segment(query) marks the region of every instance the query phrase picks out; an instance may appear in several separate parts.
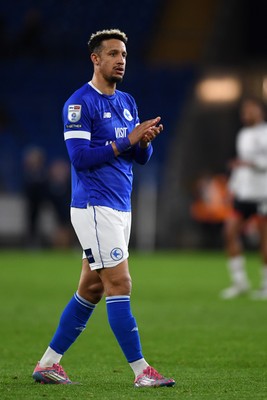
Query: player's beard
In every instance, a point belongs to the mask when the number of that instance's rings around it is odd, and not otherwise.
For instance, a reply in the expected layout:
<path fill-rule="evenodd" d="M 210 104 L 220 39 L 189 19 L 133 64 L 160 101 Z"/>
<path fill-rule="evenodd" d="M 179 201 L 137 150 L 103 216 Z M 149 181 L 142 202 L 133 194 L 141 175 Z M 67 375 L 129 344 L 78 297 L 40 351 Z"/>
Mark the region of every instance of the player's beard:
<path fill-rule="evenodd" d="M 103 76 L 106 81 L 111 84 L 116 84 L 122 82 L 123 78 L 123 76 L 116 75 L 111 72 L 110 74 L 103 73 Z"/>
<path fill-rule="evenodd" d="M 115 84 L 120 83 L 123 81 L 123 77 L 115 76 L 111 76 L 107 78 L 107 81 L 110 83 L 117 83 Z"/>

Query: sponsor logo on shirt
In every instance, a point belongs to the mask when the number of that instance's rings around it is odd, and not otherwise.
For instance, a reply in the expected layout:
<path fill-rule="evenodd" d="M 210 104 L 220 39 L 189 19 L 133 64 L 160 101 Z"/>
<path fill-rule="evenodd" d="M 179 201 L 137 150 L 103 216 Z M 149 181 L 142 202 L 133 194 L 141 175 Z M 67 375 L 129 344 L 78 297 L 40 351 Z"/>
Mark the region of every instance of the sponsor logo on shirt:
<path fill-rule="evenodd" d="M 127 129 L 129 128 L 125 127 L 119 127 L 115 128 L 115 135 L 117 139 L 119 138 L 123 138 L 127 136 Z"/>
<path fill-rule="evenodd" d="M 128 109 L 124 109 L 123 113 L 125 118 L 129 121 L 132 121 L 133 119 L 133 118 L 129 110 Z"/>
<path fill-rule="evenodd" d="M 82 124 L 66 124 L 65 127 L 67 129 L 78 129 L 82 127 Z"/>
<path fill-rule="evenodd" d="M 81 105 L 69 105 L 68 108 L 68 119 L 69 121 L 74 123 L 80 120 L 81 116 Z"/>
<path fill-rule="evenodd" d="M 111 112 L 104 112 L 103 116 L 104 120 L 106 118 L 111 118 Z"/>

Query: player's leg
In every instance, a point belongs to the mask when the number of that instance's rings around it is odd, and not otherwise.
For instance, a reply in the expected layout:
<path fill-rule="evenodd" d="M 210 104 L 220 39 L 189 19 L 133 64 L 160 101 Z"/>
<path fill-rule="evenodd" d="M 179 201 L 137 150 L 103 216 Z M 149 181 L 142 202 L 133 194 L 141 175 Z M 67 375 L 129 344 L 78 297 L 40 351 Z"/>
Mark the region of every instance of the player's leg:
<path fill-rule="evenodd" d="M 233 213 L 226 221 L 224 226 L 224 230 L 225 246 L 228 259 L 227 261 L 227 265 L 232 285 L 228 288 L 224 289 L 221 293 L 221 297 L 225 299 L 232 298 L 244 293 L 249 289 L 249 285 L 246 273 L 245 266 L 245 258 L 243 254 L 243 248 L 241 240 L 241 235 L 243 224 L 243 219 L 239 213 Z"/>
<path fill-rule="evenodd" d="M 131 291 L 132 283 L 128 265 L 128 245 L 130 232 L 131 218 L 130 213 L 123 213 L 103 208 L 96 208 L 95 212 L 95 216 L 97 223 L 99 246 L 101 249 L 101 261 L 104 267 L 94 266 L 90 268 L 96 268 L 103 283 L 106 297 L 106 304 L 109 323 L 114 334 L 123 352 L 135 375 L 135 386 L 173 386 L 175 382 L 172 379 L 166 378 L 161 375 L 147 363 L 143 356 L 137 324 L 131 310 Z M 98 258 L 95 254 L 93 258 Z"/>
<path fill-rule="evenodd" d="M 78 291 L 79 296 L 91 303 L 96 304 L 101 300 L 104 293 L 104 289 L 103 284 L 101 280 L 97 271 L 92 271 L 88 262 L 87 258 L 83 258 L 82 263 L 82 269 L 78 286 Z"/>
<path fill-rule="evenodd" d="M 61 316 L 57 330 L 50 344 L 50 348 L 60 355 L 62 356 L 77 338 L 85 328 L 88 320 L 92 314 L 97 304 L 101 299 L 103 294 L 103 285 L 96 272 L 90 270 L 87 259 L 83 259 L 82 270 L 78 290 L 67 305 Z M 47 362 L 45 357 L 39 361 L 41 364 Z"/>
<path fill-rule="evenodd" d="M 33 377 L 36 381 L 44 383 L 71 383 L 59 364 L 63 355 L 71 345 L 78 337 L 85 328 L 87 322 L 94 310 L 96 305 L 102 297 L 103 293 L 103 285 L 98 273 L 90 269 L 88 260 L 91 260 L 91 254 L 88 243 L 97 242 L 93 231 L 89 229 L 91 221 L 87 210 L 77 209 L 72 211 L 72 222 L 78 236 L 79 240 L 83 242 L 85 250 L 80 279 L 78 289 L 64 310 L 61 316 L 58 327 L 50 344 L 34 371 Z"/>
<path fill-rule="evenodd" d="M 262 215 L 259 219 L 259 225 L 260 239 L 261 245 L 260 247 L 262 263 L 261 274 L 261 286 L 259 290 L 253 292 L 252 294 L 252 298 L 255 299 L 259 299 L 266 300 L 267 298 L 267 217 L 266 215 Z"/>
<path fill-rule="evenodd" d="M 103 286 L 100 278 L 96 271 L 91 271 L 87 259 L 84 259 L 83 262 L 81 275 L 78 289 L 70 301 L 65 308 L 60 319 L 59 324 L 50 344 L 34 370 L 33 377 L 37 382 L 46 383 L 54 383 L 61 384 L 72 383 L 60 365 L 60 361 L 63 355 L 85 329 L 86 325 L 96 306 L 102 297 L 103 293 Z"/>
<path fill-rule="evenodd" d="M 90 264 L 92 270 L 96 270 L 103 284 L 106 300 L 108 319 L 112 330 L 129 363 L 138 361 L 140 365 L 138 372 L 146 368 L 148 364 L 143 358 L 138 330 L 136 323 L 131 311 L 130 298 L 132 283 L 128 265 L 128 247 L 131 225 L 131 214 L 119 212 L 105 207 L 95 207 L 89 211 L 93 211 L 98 241 L 98 249 L 92 249 L 91 255 L 95 262 Z"/>
<path fill-rule="evenodd" d="M 109 323 L 114 334 L 125 356 L 135 375 L 135 387 L 151 386 L 155 387 L 160 386 L 172 386 L 176 383 L 173 379 L 167 378 L 161 375 L 152 367 L 147 363 L 143 356 L 142 351 L 139 333 L 136 321 L 132 314 L 130 301 L 131 287 L 131 279 L 128 267 L 128 260 L 125 260 L 116 266 L 99 270 L 99 274 L 102 280 L 105 290 L 107 311 Z"/>
<path fill-rule="evenodd" d="M 131 291 L 131 279 L 128 268 L 128 262 L 127 259 L 116 266 L 99 270 L 98 271 L 102 281 L 105 290 L 107 311 L 109 323 L 114 334 L 128 362 L 130 363 L 134 361 L 143 359 L 140 340 L 137 325 L 131 311 L 130 299 Z M 142 370 L 149 365 L 144 360 L 142 366 Z"/>

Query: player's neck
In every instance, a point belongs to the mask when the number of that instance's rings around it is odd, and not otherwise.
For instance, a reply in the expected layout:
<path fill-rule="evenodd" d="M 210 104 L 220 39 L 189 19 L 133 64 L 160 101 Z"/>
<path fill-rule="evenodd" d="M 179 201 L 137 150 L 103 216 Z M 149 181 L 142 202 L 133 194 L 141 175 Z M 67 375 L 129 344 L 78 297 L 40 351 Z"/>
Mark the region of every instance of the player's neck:
<path fill-rule="evenodd" d="M 102 93 L 108 95 L 113 95 L 116 89 L 116 83 L 111 83 L 106 81 L 106 80 L 98 78 L 96 75 L 94 75 L 91 81 L 94 87 L 95 87 Z"/>

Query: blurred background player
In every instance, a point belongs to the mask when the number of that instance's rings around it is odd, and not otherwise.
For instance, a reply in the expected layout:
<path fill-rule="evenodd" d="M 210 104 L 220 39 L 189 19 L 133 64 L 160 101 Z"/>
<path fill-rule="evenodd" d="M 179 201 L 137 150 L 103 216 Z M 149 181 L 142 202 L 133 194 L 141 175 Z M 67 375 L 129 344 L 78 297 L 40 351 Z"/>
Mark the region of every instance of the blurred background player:
<path fill-rule="evenodd" d="M 243 126 L 237 135 L 236 146 L 237 158 L 229 162 L 229 166 L 231 173 L 229 184 L 230 190 L 233 196 L 233 211 L 226 221 L 224 229 L 229 272 L 232 282 L 232 286 L 222 291 L 221 296 L 225 299 L 232 298 L 243 294 L 249 291 L 250 285 L 245 268 L 245 258 L 243 253 L 242 238 L 242 232 L 245 222 L 251 217 L 257 215 L 260 239 L 262 263 L 262 281 L 260 290 L 256 291 L 252 294 L 253 298 L 267 299 L 267 124 L 265 120 L 264 106 L 261 101 L 252 97 L 243 99 L 240 109 L 240 116 Z"/>
<path fill-rule="evenodd" d="M 128 267 L 128 247 L 131 225 L 131 215 L 132 167 L 134 161 L 142 165 L 148 162 L 152 154 L 151 142 L 164 130 L 159 117 L 144 122 L 140 124 L 135 100 L 129 94 L 116 90 L 116 84 L 122 81 L 125 71 L 127 53 L 126 48 L 127 36 L 119 30 L 104 30 L 92 35 L 88 44 L 90 54 L 94 67 L 93 79 L 85 84 L 72 95 L 65 104 L 63 112 L 65 141 L 72 165 L 72 186 L 71 219 L 74 228 L 83 250 L 82 270 L 78 289 L 63 312 L 56 332 L 49 346 L 34 371 L 33 378 L 38 382 L 45 383 L 68 384 L 72 383 L 59 363 L 63 355 L 84 329 L 98 302 L 105 295 L 109 324 L 127 360 L 135 375 L 134 387 L 142 387 L 173 386 L 176 382 L 159 374 L 143 357 L 137 324 L 131 310 L 130 302 L 131 286 L 131 278 Z"/>

